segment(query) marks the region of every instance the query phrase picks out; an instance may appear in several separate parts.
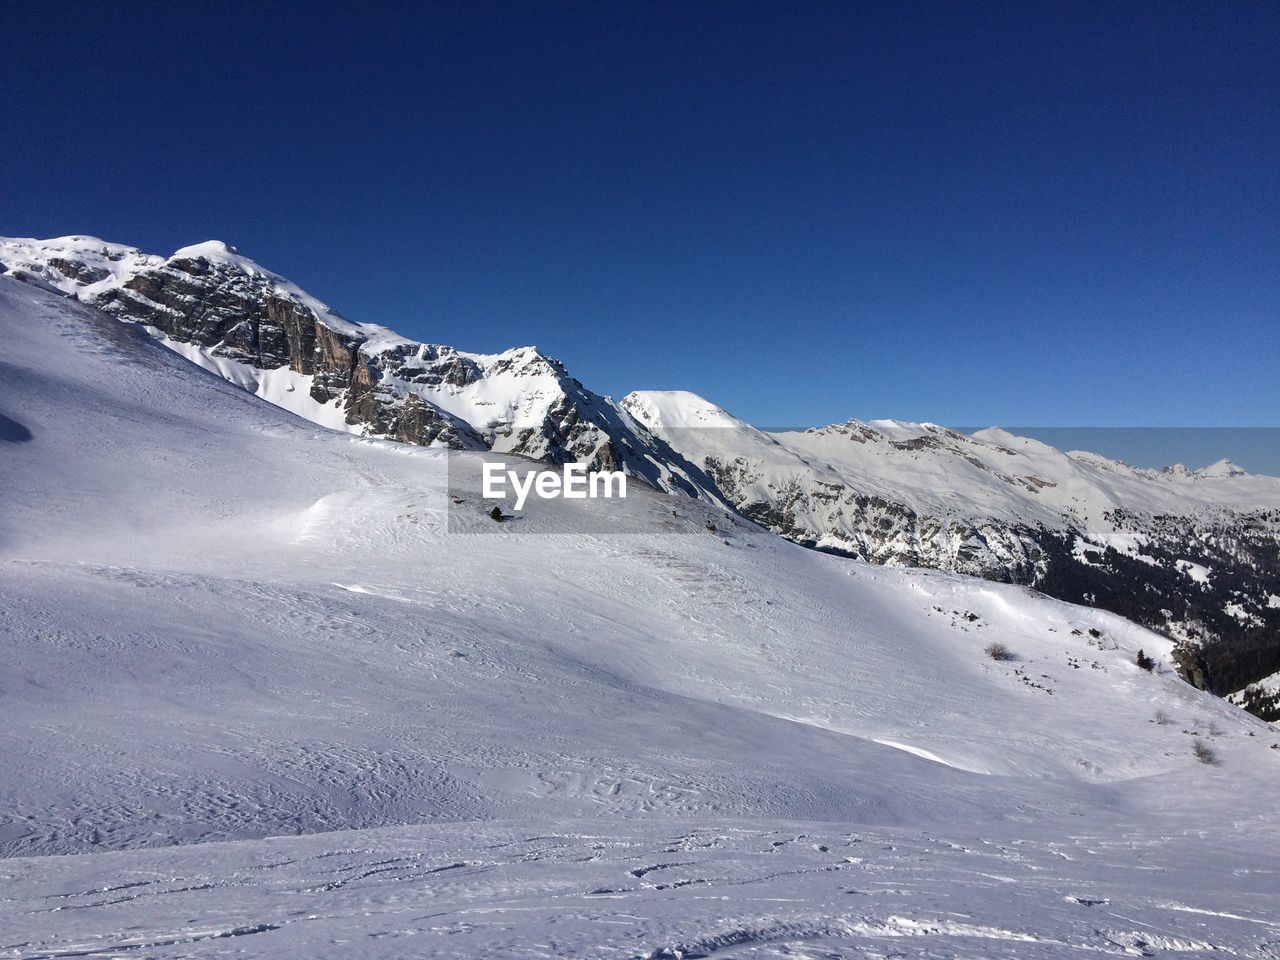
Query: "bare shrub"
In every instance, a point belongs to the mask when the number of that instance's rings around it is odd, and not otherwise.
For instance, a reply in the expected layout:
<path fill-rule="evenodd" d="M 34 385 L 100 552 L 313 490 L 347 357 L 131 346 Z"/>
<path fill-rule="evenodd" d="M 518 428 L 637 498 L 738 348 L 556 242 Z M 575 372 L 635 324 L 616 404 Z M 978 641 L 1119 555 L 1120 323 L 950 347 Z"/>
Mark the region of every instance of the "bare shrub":
<path fill-rule="evenodd" d="M 1007 646 L 1000 642 L 991 642 L 985 649 L 986 655 L 992 659 L 998 661 L 1010 661 L 1015 659 L 1015 655 Z"/>
<path fill-rule="evenodd" d="M 1201 762 L 1208 765 L 1216 764 L 1218 761 L 1217 753 L 1207 742 L 1197 736 L 1193 741 L 1193 752 L 1196 758 Z"/>
<path fill-rule="evenodd" d="M 1154 720 L 1157 724 L 1162 726 L 1170 723 L 1170 717 L 1162 710 L 1157 710 L 1155 713 Z"/>

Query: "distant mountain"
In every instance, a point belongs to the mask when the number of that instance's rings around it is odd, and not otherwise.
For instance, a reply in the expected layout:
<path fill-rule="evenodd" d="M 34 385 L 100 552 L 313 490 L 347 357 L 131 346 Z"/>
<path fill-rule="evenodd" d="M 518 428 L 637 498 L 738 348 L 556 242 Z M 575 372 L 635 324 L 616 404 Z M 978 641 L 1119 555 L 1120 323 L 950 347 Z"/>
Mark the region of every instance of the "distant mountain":
<path fill-rule="evenodd" d="M 887 421 L 857 421 L 794 432 L 763 432 L 702 398 L 686 392 L 636 392 L 621 400 L 622 407 L 711 476 L 724 498 L 745 515 L 795 542 L 877 563 L 935 568 L 1029 585 L 1058 598 L 1109 609 L 1179 640 L 1180 668 L 1191 682 L 1226 695 L 1280 670 L 1280 478 L 1252 476 L 1226 460 L 1197 471 L 1178 466 L 1158 470 L 1140 469 L 1087 452 L 1067 452 L 993 428 L 970 436 L 935 425 Z"/>
<path fill-rule="evenodd" d="M 1276 698 L 1242 690 L 1280 670 L 1280 479 L 1251 476 L 1226 460 L 1202 470 L 1145 470 L 1089 453 L 1063 451 L 995 429 L 970 436 L 930 424 L 858 420 L 804 431 L 764 432 L 690 393 L 633 393 L 618 403 L 589 390 L 557 361 L 529 346 L 487 356 L 409 340 L 382 326 L 353 322 L 294 284 L 217 241 L 184 248 L 165 258 L 88 236 L 48 240 L 0 239 L 0 272 L 71 297 L 145 329 L 179 354 L 280 407 L 332 429 L 412 443 L 516 454 L 555 463 L 577 461 L 598 469 L 622 469 L 658 489 L 726 503 L 747 517 L 798 543 L 883 564 L 928 567 L 1032 586 L 1052 596 L 1117 612 L 1178 640 L 1179 667 L 1189 682 L 1221 694 L 1237 693 L 1262 715 L 1280 714 Z"/>

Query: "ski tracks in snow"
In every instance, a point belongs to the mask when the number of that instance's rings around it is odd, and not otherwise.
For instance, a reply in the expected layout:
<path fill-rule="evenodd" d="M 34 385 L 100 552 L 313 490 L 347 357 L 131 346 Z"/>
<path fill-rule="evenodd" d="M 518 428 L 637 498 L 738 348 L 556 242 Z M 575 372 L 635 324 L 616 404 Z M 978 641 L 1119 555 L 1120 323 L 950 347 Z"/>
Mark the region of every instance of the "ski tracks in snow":
<path fill-rule="evenodd" d="M 692 825 L 578 821 L 547 824 L 496 823 L 397 828 L 142 851 L 4 861 L 0 885 L 0 957 L 33 960 L 78 956 L 216 957 L 220 956 L 586 958 L 593 960 L 668 960 L 699 957 L 735 958 L 1155 956 L 1269 958 L 1280 948 L 1280 914 L 1273 901 L 1276 863 L 1228 833 L 1214 836 L 1055 837 L 1009 840 L 809 823 L 712 822 Z M 1204 865 L 1207 846 L 1231 847 L 1236 870 Z"/>

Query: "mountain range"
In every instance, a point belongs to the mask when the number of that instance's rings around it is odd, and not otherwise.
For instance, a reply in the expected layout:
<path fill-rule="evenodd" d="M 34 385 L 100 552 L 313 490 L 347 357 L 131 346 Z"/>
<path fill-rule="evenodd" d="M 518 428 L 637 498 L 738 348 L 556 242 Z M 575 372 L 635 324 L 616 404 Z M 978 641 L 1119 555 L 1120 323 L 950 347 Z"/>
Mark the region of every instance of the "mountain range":
<path fill-rule="evenodd" d="M 89 237 L 0 240 L 0 273 L 69 297 L 144 329 L 181 356 L 276 405 L 329 429 L 411 443 L 519 455 L 552 463 L 585 462 L 592 469 L 622 469 L 657 489 L 721 504 L 796 543 L 876 563 L 931 568 L 1033 587 L 1053 597 L 1116 612 L 1176 640 L 1175 659 L 1183 678 L 1273 719 L 1280 713 L 1280 479 L 1247 474 L 1226 460 L 1203 469 L 1147 470 L 1085 452 L 1066 452 L 995 428 L 969 435 L 932 424 L 858 420 L 802 431 L 762 432 L 692 393 L 638 391 L 616 402 L 585 387 L 560 362 L 529 346 L 487 355 L 407 339 L 382 326 L 353 322 L 293 283 L 216 240 L 181 249 L 166 258 Z"/>

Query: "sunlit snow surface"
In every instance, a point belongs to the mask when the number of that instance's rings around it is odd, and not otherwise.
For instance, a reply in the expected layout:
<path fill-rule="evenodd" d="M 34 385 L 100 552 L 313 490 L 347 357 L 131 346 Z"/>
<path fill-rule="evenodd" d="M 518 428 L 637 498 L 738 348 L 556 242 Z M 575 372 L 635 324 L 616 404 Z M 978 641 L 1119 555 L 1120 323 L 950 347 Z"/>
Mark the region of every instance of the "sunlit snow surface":
<path fill-rule="evenodd" d="M 1039 956 L 1089 953 L 1280 956 L 1277 735 L 1266 725 L 1181 683 L 1167 667 L 1168 642 L 1110 615 L 1050 601 L 1021 589 L 935 573 L 869 567 L 798 548 L 701 504 L 635 490 L 626 501 L 532 502 L 523 519 L 496 527 L 476 493 L 449 499 L 442 453 L 332 433 L 288 415 L 164 349 L 141 330 L 0 277 L 0 659 L 0 956 L 538 957 Z M 1197 735 L 1217 751 L 1217 765 L 1198 764 L 1190 750 Z M 479 455 L 466 454 L 459 474 L 478 491 Z M 1133 664 L 1139 646 L 1163 662 L 1152 675 Z M 607 536 L 610 515 L 650 532 Z M 1017 656 L 997 663 L 982 652 L 997 640 Z"/>

